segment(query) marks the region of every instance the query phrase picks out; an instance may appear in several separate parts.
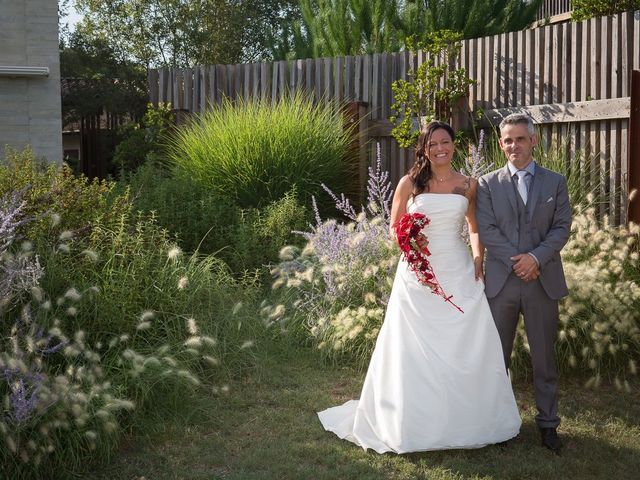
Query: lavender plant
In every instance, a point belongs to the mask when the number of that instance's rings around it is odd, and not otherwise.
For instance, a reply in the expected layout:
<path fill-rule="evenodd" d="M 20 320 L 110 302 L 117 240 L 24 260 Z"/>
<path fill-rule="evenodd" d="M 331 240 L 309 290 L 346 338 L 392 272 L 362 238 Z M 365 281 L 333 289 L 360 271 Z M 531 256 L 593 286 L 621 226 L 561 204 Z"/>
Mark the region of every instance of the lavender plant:
<path fill-rule="evenodd" d="M 388 173 L 381 171 L 379 154 L 376 168 L 369 168 L 368 203 L 358 212 L 343 194 L 339 197 L 325 186 L 325 190 L 335 202 L 337 208 L 348 219 L 346 223 L 321 219 L 314 198 L 313 203 L 316 223 L 306 232 L 299 232 L 307 241 L 306 248 L 285 247 L 280 253 L 281 263 L 272 270 L 274 277 L 273 289 L 278 291 L 276 304 L 264 304 L 262 312 L 268 324 L 278 323 L 284 330 L 292 330 L 303 336 L 310 334 L 319 349 L 332 356 L 345 352 L 356 353 L 356 358 L 363 361 L 368 357 L 383 319 L 384 309 L 390 293 L 392 274 L 398 259 L 398 251 L 389 234 L 389 205 L 393 193 L 388 182 Z"/>
<path fill-rule="evenodd" d="M 22 246 L 22 254 L 15 255 L 10 249 L 16 240 L 19 228 L 29 223 L 32 219 L 24 215 L 24 210 L 27 202 L 23 198 L 25 188 L 10 195 L 5 195 L 0 201 L 0 275 L 3 280 L 0 284 L 0 312 L 11 303 L 17 294 L 37 285 L 39 280 L 43 273 L 37 255 L 30 254 L 31 246 L 30 242 L 24 242 Z"/>

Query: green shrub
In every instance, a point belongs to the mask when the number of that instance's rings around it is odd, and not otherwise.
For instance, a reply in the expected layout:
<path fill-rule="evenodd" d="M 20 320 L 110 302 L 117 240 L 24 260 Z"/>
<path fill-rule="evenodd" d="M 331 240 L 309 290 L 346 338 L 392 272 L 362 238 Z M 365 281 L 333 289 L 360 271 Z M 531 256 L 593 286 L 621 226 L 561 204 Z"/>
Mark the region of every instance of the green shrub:
<path fill-rule="evenodd" d="M 640 0 L 572 0 L 572 20 L 577 21 L 586 20 L 593 17 L 607 16 L 627 11 L 632 11 L 640 9 Z"/>
<path fill-rule="evenodd" d="M 119 130 L 120 141 L 114 150 L 113 162 L 118 172 L 133 172 L 145 163 L 163 164 L 164 160 L 166 145 L 174 128 L 175 120 L 169 104 L 160 104 L 156 107 L 149 103 L 141 123 L 132 122 L 125 125 Z"/>
<path fill-rule="evenodd" d="M 312 194 L 319 192 L 321 182 L 343 192 L 351 175 L 347 160 L 350 132 L 345 128 L 341 113 L 331 104 L 314 104 L 308 99 L 299 94 L 289 98 L 283 98 L 274 104 L 263 99 L 253 102 L 239 101 L 235 103 L 226 100 L 221 107 L 207 112 L 189 126 L 179 130 L 170 153 L 170 158 L 179 172 L 196 182 L 210 189 L 218 196 L 227 197 L 242 208 L 262 207 L 280 199 L 292 188 L 296 188 L 300 200 L 306 205 Z"/>
<path fill-rule="evenodd" d="M 87 234 L 95 221 L 99 220 L 106 224 L 114 221 L 126 210 L 128 202 L 126 195 L 111 195 L 115 186 L 113 182 L 95 180 L 91 181 L 85 177 L 75 175 L 67 165 L 60 166 L 44 162 L 36 158 L 31 149 L 27 147 L 21 151 L 7 148 L 4 164 L 0 165 L 0 197 L 27 188 L 25 192 L 26 207 L 25 214 L 34 218 L 21 232 L 26 237 L 35 242 L 45 239 L 55 238 L 63 230 L 73 230 L 77 236 Z"/>
<path fill-rule="evenodd" d="M 280 199 L 260 209 L 253 208 L 242 209 L 227 197 L 221 196 L 210 188 L 179 175 L 173 176 L 168 172 L 151 164 L 146 164 L 126 180 L 131 191 L 135 209 L 154 214 L 158 224 L 177 236 L 177 240 L 184 251 L 191 252 L 198 251 L 204 254 L 214 254 L 228 264 L 235 273 L 253 269 L 277 260 L 277 254 L 281 246 L 300 240 L 291 231 L 304 229 L 308 219 L 308 210 L 300 204 L 294 191 L 288 192 Z"/>

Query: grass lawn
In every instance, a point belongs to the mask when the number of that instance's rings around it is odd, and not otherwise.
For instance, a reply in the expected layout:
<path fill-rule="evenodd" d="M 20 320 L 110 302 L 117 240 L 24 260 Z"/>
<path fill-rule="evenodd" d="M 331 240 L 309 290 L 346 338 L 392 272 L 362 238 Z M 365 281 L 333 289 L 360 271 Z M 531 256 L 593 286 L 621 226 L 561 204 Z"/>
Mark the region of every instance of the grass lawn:
<path fill-rule="evenodd" d="M 222 396 L 206 396 L 195 400 L 182 417 L 155 422 L 156 431 L 143 437 L 130 437 L 108 464 L 82 478 L 103 480 L 234 479 L 455 479 L 628 479 L 640 477 L 640 404 L 637 393 L 640 386 L 635 381 L 633 394 L 621 393 L 606 386 L 597 391 L 585 390 L 573 381 L 566 380 L 561 383 L 560 413 L 563 420 L 560 431 L 565 445 L 562 457 L 557 457 L 540 446 L 538 433 L 533 420 L 535 409 L 530 381 L 519 381 L 515 386 L 517 399 L 524 421 L 519 438 L 505 447 L 491 446 L 476 450 L 463 450 L 396 455 L 367 452 L 323 430 L 314 412 L 358 396 L 364 374 L 350 368 L 324 364 L 310 351 L 275 345 L 262 349 L 259 367 L 231 385 L 230 392 Z"/>

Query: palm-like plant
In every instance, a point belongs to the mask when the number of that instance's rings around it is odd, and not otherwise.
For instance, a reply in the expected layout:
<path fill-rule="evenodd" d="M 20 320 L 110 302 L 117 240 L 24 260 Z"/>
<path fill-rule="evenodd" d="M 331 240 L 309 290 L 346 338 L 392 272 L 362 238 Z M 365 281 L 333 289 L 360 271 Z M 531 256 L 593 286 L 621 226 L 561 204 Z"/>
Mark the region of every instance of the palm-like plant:
<path fill-rule="evenodd" d="M 453 30 L 462 33 L 465 39 L 522 29 L 533 21 L 542 0 L 437 0 L 433 1 L 421 0 L 300 0 L 301 19 L 296 19 L 283 27 L 281 38 L 271 44 L 272 53 L 275 59 L 356 55 L 398 51 L 405 47 L 405 38 L 412 37 L 418 41 L 426 39 L 429 34 L 441 30 Z"/>

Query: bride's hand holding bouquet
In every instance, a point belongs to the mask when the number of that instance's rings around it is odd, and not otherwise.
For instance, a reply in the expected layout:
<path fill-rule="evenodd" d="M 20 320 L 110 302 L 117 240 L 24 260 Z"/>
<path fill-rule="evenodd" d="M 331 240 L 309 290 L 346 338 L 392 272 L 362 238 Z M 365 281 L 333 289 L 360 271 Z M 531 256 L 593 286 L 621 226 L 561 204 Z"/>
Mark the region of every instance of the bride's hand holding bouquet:
<path fill-rule="evenodd" d="M 393 226 L 395 231 L 398 244 L 402 252 L 403 256 L 416 275 L 419 282 L 424 285 L 430 288 L 433 293 L 440 296 L 447 302 L 451 304 L 463 313 L 462 309 L 451 300 L 452 296 L 446 295 L 436 277 L 428 258 L 431 254 L 428 248 L 428 239 L 421 231 L 430 223 L 430 219 L 423 214 L 417 213 L 405 213 L 400 218 Z"/>

